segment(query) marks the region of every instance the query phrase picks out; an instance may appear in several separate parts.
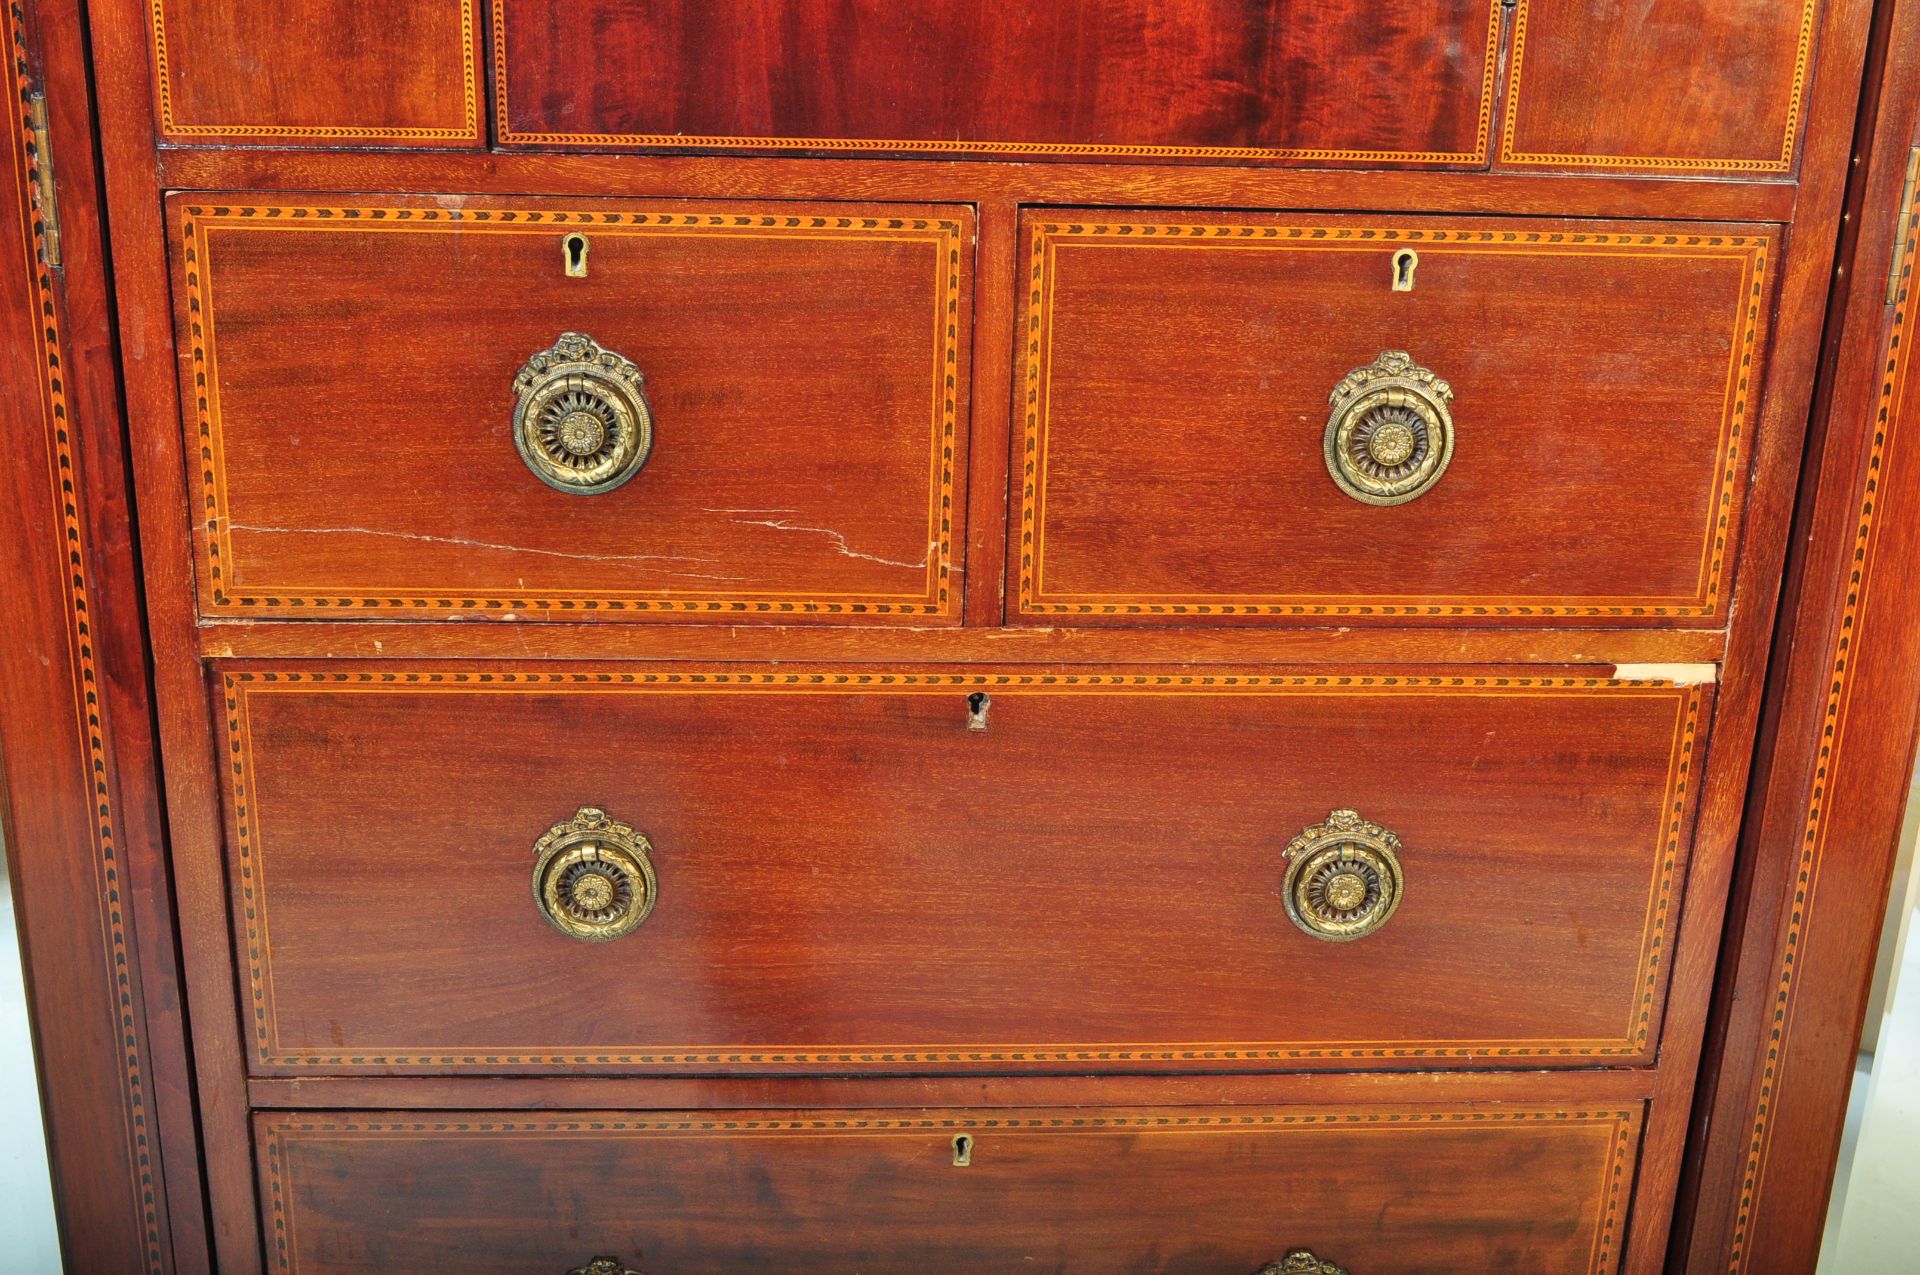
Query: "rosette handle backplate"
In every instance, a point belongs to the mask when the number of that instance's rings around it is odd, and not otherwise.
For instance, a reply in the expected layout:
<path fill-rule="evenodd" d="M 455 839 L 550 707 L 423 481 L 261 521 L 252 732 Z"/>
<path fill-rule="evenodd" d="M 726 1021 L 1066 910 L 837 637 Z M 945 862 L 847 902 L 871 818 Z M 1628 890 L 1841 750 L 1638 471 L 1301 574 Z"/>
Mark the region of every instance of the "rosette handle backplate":
<path fill-rule="evenodd" d="M 1256 1275 L 1349 1275 L 1344 1269 L 1331 1262 L 1321 1259 L 1309 1250 L 1293 1250 L 1281 1261 L 1262 1268 Z"/>
<path fill-rule="evenodd" d="M 1399 858 L 1400 837 L 1351 810 L 1334 810 L 1323 823 L 1308 827 L 1286 847 L 1283 898 L 1289 919 L 1307 935 L 1330 942 L 1344 942 L 1363 938 L 1383 926 L 1399 905 L 1405 886 Z"/>
<path fill-rule="evenodd" d="M 534 355 L 515 377 L 516 404 L 512 425 L 515 444 L 526 466 L 547 485 L 571 494 L 588 495 L 614 490 L 632 478 L 646 462 L 653 446 L 653 416 L 644 391 L 644 376 L 635 364 L 582 332 L 563 333 L 551 348 Z"/>
<path fill-rule="evenodd" d="M 1385 351 L 1371 364 L 1349 373 L 1330 394 L 1331 412 L 1324 436 L 1324 457 L 1328 471 L 1339 489 L 1357 501 L 1378 506 L 1399 505 L 1418 498 L 1439 482 L 1453 458 L 1454 426 L 1449 406 L 1454 396 L 1449 384 L 1415 362 L 1406 351 Z"/>
<path fill-rule="evenodd" d="M 652 847 L 645 836 L 596 807 L 583 807 L 571 819 L 555 825 L 534 845 L 533 896 L 542 916 L 563 934 L 585 941 L 601 942 L 619 938 L 635 929 L 653 909 L 657 894 L 657 879 L 650 857 Z"/>

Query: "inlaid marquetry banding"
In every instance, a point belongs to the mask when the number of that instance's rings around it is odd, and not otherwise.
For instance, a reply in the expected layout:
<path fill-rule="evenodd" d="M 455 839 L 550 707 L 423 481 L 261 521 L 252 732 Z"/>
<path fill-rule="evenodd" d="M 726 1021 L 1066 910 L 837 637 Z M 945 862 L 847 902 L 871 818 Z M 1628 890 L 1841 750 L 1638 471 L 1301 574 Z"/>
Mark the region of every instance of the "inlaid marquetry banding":
<path fill-rule="evenodd" d="M 248 670 L 223 672 L 237 898 L 246 954 L 255 1062 L 264 1068 L 407 1068 L 762 1066 L 787 1067 L 1061 1063 L 1250 1062 L 1354 1060 L 1620 1060 L 1645 1057 L 1658 1030 L 1658 1005 L 1690 819 L 1693 773 L 1707 690 L 1658 682 L 1575 677 L 1469 677 L 1465 676 L 910 672 L 863 673 L 792 670 L 773 672 L 644 671 L 538 672 Z M 256 695 L 298 693 L 557 694 L 945 694 L 976 690 L 994 692 L 1145 695 L 1630 695 L 1668 699 L 1676 715 L 1659 843 L 1649 889 L 1635 996 L 1619 1036 L 1594 1040 L 1477 1040 L 1443 1041 L 981 1043 L 946 1045 L 912 1043 L 762 1047 L 742 1044 L 576 1050 L 367 1048 L 358 1050 L 288 1050 L 278 1042 L 271 969 L 270 921 L 255 795 L 249 700 Z"/>
<path fill-rule="evenodd" d="M 169 62 L 164 0 L 150 0 L 149 35 L 153 58 L 159 127 L 163 138 L 191 140 L 226 139 L 301 140 L 350 143 L 391 142 L 474 142 L 481 141 L 475 0 L 460 0 L 463 107 L 463 124 L 457 128 L 435 127 L 312 125 L 257 125 L 221 122 L 187 122 L 177 118 L 173 98 L 173 70 Z"/>
<path fill-rule="evenodd" d="M 1774 1108 L 1792 1030 L 1797 999 L 1797 970 L 1827 851 L 1832 782 L 1848 745 L 1848 726 L 1865 599 L 1880 547 L 1879 489 L 1892 464 L 1893 449 L 1910 445 L 1902 430 L 1911 427 L 1899 407 L 1910 371 L 1915 317 L 1920 305 L 1914 273 L 1920 254 L 1920 193 L 1911 193 L 1907 213 L 1908 238 L 1898 247 L 1900 291 L 1888 338 L 1873 435 L 1862 477 L 1845 598 L 1834 630 L 1826 697 L 1820 717 L 1822 735 L 1810 782 L 1786 925 L 1776 957 L 1772 998 L 1766 1021 L 1767 1040 L 1752 1101 L 1750 1128 L 1729 1252 L 1729 1272 L 1743 1272 L 1753 1257 L 1749 1242 L 1772 1148 Z"/>
<path fill-rule="evenodd" d="M 1089 220 L 1039 223 L 1029 230 L 1021 489 L 1017 612 L 1050 617 L 1150 616 L 1439 617 L 1711 620 L 1720 616 L 1730 583 L 1735 533 L 1734 513 L 1747 463 L 1748 437 L 1758 397 L 1757 364 L 1772 241 L 1757 235 L 1416 228 L 1385 226 L 1290 226 L 1266 224 L 1197 224 Z M 1702 541 L 1697 590 L 1687 597 L 1414 597 L 1253 594 L 1230 597 L 1200 593 L 1178 598 L 1052 592 L 1045 587 L 1048 387 L 1047 371 L 1054 313 L 1050 300 L 1061 244 L 1086 243 L 1183 251 L 1244 250 L 1377 251 L 1398 244 L 1419 244 L 1426 255 L 1458 250 L 1490 254 L 1544 255 L 1553 253 L 1727 260 L 1741 264 L 1736 327 L 1727 374 L 1725 407 L 1715 454 L 1721 461 Z"/>
<path fill-rule="evenodd" d="M 1751 159 L 1684 156 L 1602 155 L 1522 152 L 1515 139 L 1522 98 L 1530 0 L 1518 0 L 1512 43 L 1512 61 L 1499 157 L 1502 164 L 1563 168 L 1614 168 L 1664 172 L 1725 174 L 1784 174 L 1792 171 L 1802 118 L 1815 27 L 1821 0 L 1804 0 L 1790 90 L 1785 104 L 1780 153 Z"/>
<path fill-rule="evenodd" d="M 568 615 L 646 613 L 706 616 L 949 616 L 954 610 L 955 533 L 963 266 L 971 247 L 961 222 L 931 217 L 660 211 L 643 213 L 417 207 L 321 207 L 236 204 L 183 206 L 178 230 L 186 310 L 183 345 L 189 360 L 192 412 L 198 437 L 200 511 L 197 525 L 203 608 L 211 613 L 245 615 L 266 612 L 322 617 L 398 610 L 419 615 L 537 613 Z M 222 440 L 216 309 L 212 278 L 212 232 L 234 227 L 272 233 L 302 233 L 318 229 L 374 234 L 443 233 L 456 228 L 462 235 L 539 233 L 574 225 L 592 227 L 596 234 L 696 235 L 927 243 L 935 248 L 935 297 L 939 338 L 930 361 L 927 559 L 922 591 L 904 595 L 764 591 L 742 594 L 676 588 L 671 594 L 601 590 L 571 594 L 402 593 L 349 585 L 319 593 L 239 580 Z"/>
<path fill-rule="evenodd" d="M 1487 22 L 1474 149 L 1467 151 L 1408 151 L 1323 148 L 1277 148 L 1143 144 L 1061 143 L 1008 140 L 814 138 L 631 133 L 520 132 L 513 128 L 509 104 L 511 77 L 507 48 L 507 6 L 496 3 L 493 14 L 495 133 L 501 145 L 582 148 L 662 148 L 709 151 L 758 150 L 872 154 L 906 153 L 971 154 L 1016 158 L 1113 159 L 1117 160 L 1270 161 L 1340 164 L 1485 165 L 1488 157 L 1498 73 L 1504 0 L 1491 0 Z"/>
<path fill-rule="evenodd" d="M 1352 1110 L 1273 1110 L 1015 1115 L 993 1110 L 955 1115 L 852 1115 L 842 1112 L 809 1113 L 786 1119 L 712 1114 L 575 1118 L 564 1117 L 419 1119 L 275 1113 L 261 1119 L 264 1208 L 272 1223 L 275 1267 L 286 1275 L 294 1272 L 294 1218 L 288 1202 L 295 1184 L 291 1152 L 300 1143 L 443 1140 L 472 1143 L 508 1138 L 564 1140 L 642 1138 L 690 1139 L 763 1138 L 942 1138 L 957 1132 L 1059 1136 L 1226 1135 L 1264 1132 L 1392 1134 L 1420 1130 L 1487 1129 L 1535 1126 L 1593 1129 L 1608 1138 L 1596 1200 L 1598 1205 L 1590 1273 L 1601 1275 L 1616 1269 L 1619 1226 L 1631 1180 L 1642 1121 L 1640 1108 L 1511 1108 L 1495 1106 L 1443 1109 L 1391 1106 Z"/>
<path fill-rule="evenodd" d="M 26 103 L 33 86 L 22 5 L 8 0 L 5 17 L 14 88 L 10 175 L 24 233 L 13 268 L 32 281 L 43 410 L 52 470 L 47 476 L 60 516 L 59 537 L 64 553 L 65 594 L 71 655 L 78 678 L 79 749 L 85 758 L 91 808 L 92 863 L 101 912 L 102 960 L 111 981 L 119 1068 L 125 1088 L 127 1155 L 133 1177 L 127 1186 L 138 1215 L 145 1270 L 158 1273 L 170 1269 L 170 1256 L 161 1230 L 159 1188 L 142 1022 L 132 972 L 135 963 L 115 795 L 108 780 L 112 771 L 93 627 L 92 551 L 80 504 L 82 491 L 62 352 L 65 347 L 59 297 L 45 257 L 46 227 L 37 199 L 39 156 Z"/>

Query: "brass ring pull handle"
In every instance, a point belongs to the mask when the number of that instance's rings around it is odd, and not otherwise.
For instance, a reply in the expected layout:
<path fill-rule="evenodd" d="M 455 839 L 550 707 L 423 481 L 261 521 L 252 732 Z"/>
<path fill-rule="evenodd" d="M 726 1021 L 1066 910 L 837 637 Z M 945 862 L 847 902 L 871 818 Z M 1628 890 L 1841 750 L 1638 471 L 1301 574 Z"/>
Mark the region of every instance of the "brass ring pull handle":
<path fill-rule="evenodd" d="M 1288 916 L 1299 929 L 1313 937 L 1334 942 L 1352 941 L 1367 936 L 1382 927 L 1402 901 L 1403 875 L 1397 855 L 1402 845 L 1396 835 L 1349 810 L 1335 810 L 1325 823 L 1308 827 L 1287 846 L 1283 897 Z"/>
<path fill-rule="evenodd" d="M 652 849 L 646 837 L 594 807 L 582 807 L 572 819 L 554 826 L 536 842 L 532 889 L 541 914 L 563 934 L 586 941 L 610 941 L 633 931 L 653 909 L 657 894 L 657 880 L 648 854 Z"/>
<path fill-rule="evenodd" d="M 1324 1261 L 1308 1250 L 1293 1250 L 1281 1261 L 1264 1266 L 1256 1275 L 1348 1275 L 1347 1271 L 1331 1262 Z"/>
<path fill-rule="evenodd" d="M 1332 409 L 1324 438 L 1324 458 L 1331 477 L 1343 492 L 1362 503 L 1384 506 L 1406 503 L 1429 491 L 1441 478 L 1453 457 L 1454 427 L 1448 406 L 1453 396 L 1451 387 L 1402 351 L 1385 351 L 1371 364 L 1346 376 L 1329 396 Z"/>
<path fill-rule="evenodd" d="M 561 335 L 553 347 L 532 357 L 513 382 L 518 399 L 513 418 L 513 434 L 517 449 L 530 470 L 545 483 L 561 491 L 583 495 L 607 492 L 630 480 L 646 462 L 653 442 L 653 418 L 644 391 L 644 376 L 632 362 L 604 348 L 584 333 L 571 332 Z"/>
<path fill-rule="evenodd" d="M 643 1275 L 638 1271 L 627 1267 L 616 1257 L 601 1256 L 595 1258 L 585 1265 L 571 1270 L 566 1275 Z"/>

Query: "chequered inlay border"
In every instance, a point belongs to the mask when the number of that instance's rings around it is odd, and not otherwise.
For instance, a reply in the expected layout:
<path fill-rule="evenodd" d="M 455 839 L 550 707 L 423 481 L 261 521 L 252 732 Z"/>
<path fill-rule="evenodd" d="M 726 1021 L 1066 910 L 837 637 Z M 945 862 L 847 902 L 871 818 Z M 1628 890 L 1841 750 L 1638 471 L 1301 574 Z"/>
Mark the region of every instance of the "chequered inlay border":
<path fill-rule="evenodd" d="M 1025 364 L 1017 614 L 1047 616 L 1525 617 L 1712 619 L 1720 613 L 1733 563 L 1734 515 L 1747 465 L 1747 438 L 1758 397 L 1756 375 L 1771 239 L 1757 235 L 1417 228 L 1371 225 L 1288 225 L 1226 222 L 1187 224 L 1098 220 L 1097 214 L 1082 221 L 1043 221 L 1029 226 Z M 1052 593 L 1044 588 L 1048 365 L 1054 309 L 1050 302 L 1060 244 L 1072 241 L 1172 251 L 1248 250 L 1375 251 L 1397 244 L 1431 245 L 1426 249 L 1528 255 L 1563 253 L 1725 259 L 1742 264 L 1725 409 L 1717 451 L 1722 467 L 1703 538 L 1699 589 L 1689 598 L 1623 598 L 1441 597 L 1410 600 L 1282 594 L 1224 597 L 1199 593 L 1177 600 Z"/>
<path fill-rule="evenodd" d="M 194 124 L 177 120 L 172 95 L 173 72 L 170 66 L 163 0 L 150 0 L 149 23 L 160 131 L 164 138 L 205 139 L 253 138 L 271 140 L 311 139 L 329 142 L 476 142 L 481 140 L 480 124 L 475 0 L 460 0 L 464 103 L 464 121 L 460 128 L 299 125 Z"/>
<path fill-rule="evenodd" d="M 1102 159 L 1244 161 L 1282 161 L 1440 165 L 1482 165 L 1487 161 L 1497 84 L 1504 0 L 1492 0 L 1488 16 L 1474 150 L 1458 152 L 1075 143 L 988 140 L 817 138 L 626 133 L 518 132 L 512 125 L 509 105 L 510 65 L 507 49 L 507 4 L 496 0 L 493 16 L 495 131 L 500 144 L 514 146 L 660 148 L 703 150 L 758 150 L 867 153 L 920 153 Z"/>
<path fill-rule="evenodd" d="M 111 1008 L 128 1111 L 127 1152 L 133 1177 L 128 1189 L 139 1211 L 147 1271 L 168 1271 L 171 1257 L 161 1235 L 155 1160 L 141 1022 L 131 974 L 135 962 L 126 909 L 128 905 L 113 794 L 93 630 L 94 600 L 89 577 L 90 552 L 81 511 L 72 416 L 68 405 L 59 300 L 45 254 L 47 227 L 37 198 L 39 156 L 27 104 L 33 86 L 25 30 L 26 17 L 19 0 L 9 0 L 5 18 L 13 73 L 15 130 L 8 145 L 21 225 L 25 232 L 16 266 L 32 279 L 37 310 L 41 384 L 52 468 L 49 478 L 60 513 L 72 660 L 79 677 L 77 709 L 93 809 L 91 829 L 104 944 L 102 959 L 110 975 L 115 999 Z"/>
<path fill-rule="evenodd" d="M 532 612 L 569 614 L 654 613 L 718 616 L 949 616 L 954 609 L 955 525 L 960 382 L 962 279 L 970 248 L 963 223 L 934 216 L 920 217 L 661 210 L 641 213 L 494 208 L 454 209 L 409 206 L 333 207 L 259 206 L 238 203 L 182 205 L 178 230 L 185 306 L 183 347 L 188 361 L 182 393 L 192 404 L 202 516 L 196 528 L 202 608 L 212 614 L 340 615 L 393 609 L 432 614 Z M 584 225 L 601 232 L 928 243 L 935 249 L 934 312 L 940 336 L 932 349 L 927 559 L 924 589 L 918 596 L 734 594 L 683 589 L 665 593 L 603 590 L 567 595 L 397 593 L 348 586 L 320 593 L 238 582 L 224 461 L 210 233 L 235 227 L 260 232 L 305 232 L 515 234 Z"/>
<path fill-rule="evenodd" d="M 1594 1127 L 1608 1139 L 1595 1196 L 1595 1231 L 1589 1271 L 1601 1275 L 1617 1268 L 1619 1227 L 1636 1157 L 1643 1112 L 1639 1107 L 1572 1109 L 1502 1107 L 1426 1109 L 1384 1106 L 1366 1110 L 1106 1113 L 1055 1113 L 1013 1116 L 996 1109 L 938 1115 L 817 1113 L 780 1118 L 685 1115 L 499 1119 L 483 1112 L 467 1118 L 392 1119 L 376 1116 L 323 1116 L 306 1113 L 275 1113 L 261 1117 L 262 1209 L 271 1222 L 275 1268 L 289 1275 L 295 1270 L 294 1211 L 290 1203 L 296 1183 L 292 1153 L 301 1143 L 435 1140 L 471 1144 L 525 1137 L 563 1141 L 659 1137 L 672 1139 L 945 1137 L 954 1133 L 1068 1136 L 1151 1136 L 1156 1134 L 1385 1133 L 1423 1130 L 1519 1128 L 1529 1126 Z"/>
<path fill-rule="evenodd" d="M 1847 742 L 1847 726 L 1863 609 L 1879 546 L 1878 494 L 1895 444 L 1908 445 L 1901 431 L 1910 425 L 1900 407 L 1910 369 L 1914 320 L 1920 305 L 1920 288 L 1915 287 L 1915 271 L 1920 255 L 1920 191 L 1905 210 L 1909 235 L 1899 250 L 1900 291 L 1889 334 L 1873 434 L 1866 461 L 1844 603 L 1836 626 L 1826 697 L 1821 716 L 1822 732 L 1811 778 L 1789 913 L 1778 956 L 1765 1053 L 1753 1102 L 1750 1132 L 1730 1248 L 1730 1272 L 1744 1271 L 1752 1255 L 1748 1245 L 1772 1145 L 1772 1119 L 1797 997 L 1797 971 L 1825 854 L 1833 777 Z"/>
<path fill-rule="evenodd" d="M 1816 21 L 1821 0 L 1804 0 L 1791 85 L 1786 106 L 1779 158 L 1733 159 L 1694 156 L 1671 157 L 1628 155 L 1601 155 L 1523 152 L 1517 148 L 1516 129 L 1522 102 L 1522 89 L 1530 0 L 1518 0 L 1513 39 L 1512 64 L 1499 158 L 1503 164 L 1572 168 L 1605 168 L 1725 174 L 1756 173 L 1788 173 L 1792 168 L 1801 124 Z"/>
<path fill-rule="evenodd" d="M 224 671 L 225 732 L 240 940 L 244 946 L 254 1059 L 262 1068 L 473 1068 L 547 1066 L 882 1066 L 908 1064 L 1259 1062 L 1359 1059 L 1632 1059 L 1647 1053 L 1657 1027 L 1658 996 L 1689 827 L 1687 817 L 1707 691 L 1663 682 L 1571 677 L 978 673 L 922 673 L 623 671 L 569 672 L 271 671 Z M 1660 836 L 1649 890 L 1636 995 L 1619 1037 L 1605 1040 L 1518 1040 L 1437 1042 L 985 1044 L 766 1048 L 738 1045 L 571 1051 L 484 1049 L 468 1052 L 370 1048 L 354 1051 L 287 1050 L 278 1045 L 263 860 L 252 783 L 251 696 L 276 693 L 631 694 L 912 694 L 976 690 L 1079 694 L 1290 695 L 1632 695 L 1671 699 L 1676 716 Z"/>

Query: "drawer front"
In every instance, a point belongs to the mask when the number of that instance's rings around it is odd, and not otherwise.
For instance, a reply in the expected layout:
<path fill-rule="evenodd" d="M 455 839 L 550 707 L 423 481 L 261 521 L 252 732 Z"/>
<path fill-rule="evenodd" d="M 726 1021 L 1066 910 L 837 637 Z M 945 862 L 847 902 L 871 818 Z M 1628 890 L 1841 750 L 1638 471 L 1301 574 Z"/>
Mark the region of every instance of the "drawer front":
<path fill-rule="evenodd" d="M 828 152 L 963 152 L 1001 156 L 1485 166 L 1503 9 L 1500 0 L 1332 0 L 1262 7 L 1208 0 L 1140 0 L 1122 7 L 1094 0 L 920 0 L 909 21 L 879 0 L 783 0 L 769 4 L 714 4 L 701 0 L 581 0 L 562 9 L 537 0 L 504 0 L 493 7 L 497 134 L 504 145 L 690 149 L 771 149 Z"/>
<path fill-rule="evenodd" d="M 443 671 L 354 666 L 225 668 L 232 851 L 255 1069 L 260 1073 L 526 1071 L 743 1072 L 962 1071 L 1619 1065 L 1649 1061 L 1691 831 L 1694 773 L 1711 689 L 1566 676 L 1100 672 L 622 669 Z M 583 855 L 596 848 L 618 860 L 581 885 Z"/>
<path fill-rule="evenodd" d="M 273 144 L 287 146 L 480 147 L 485 144 L 478 0 L 384 0 L 375 7 L 362 0 L 148 0 L 148 20 L 155 81 L 155 112 L 161 141 L 189 145 Z"/>
<path fill-rule="evenodd" d="M 1192 214 L 1123 214 L 1052 210 L 1028 216 L 1022 440 L 1010 558 L 1014 614 L 1043 623 L 1321 622 L 1326 619 L 1711 625 L 1725 621 L 1760 389 L 1775 241 L 1771 228 Z"/>
<path fill-rule="evenodd" d="M 363 198 L 341 208 L 277 207 L 196 195 L 173 200 L 188 433 L 197 468 L 201 606 L 212 616 L 481 616 L 948 623 L 956 617 L 957 476 L 963 471 L 973 224 L 968 210 L 867 205 L 684 205 Z"/>
<path fill-rule="evenodd" d="M 1517 0 L 1500 157 L 1501 166 L 1760 177 L 1789 175 L 1795 168 L 1822 0 L 1665 0 L 1654 6 L 1627 6 L 1615 0 Z"/>
<path fill-rule="evenodd" d="M 1638 1103 L 1608 1108 L 1517 1108 L 1491 1104 L 1462 1107 L 857 1111 L 624 1114 L 612 1113 L 272 1113 L 256 1118 L 269 1252 L 285 1275 L 366 1275 L 456 1268 L 469 1274 L 579 1271 L 596 1257 L 613 1258 L 608 1275 L 624 1270 L 692 1275 L 757 1270 L 834 1275 L 1042 1270 L 1067 1275 L 1251 1275 L 1327 1271 L 1289 1254 L 1307 1252 L 1345 1272 L 1612 1272 L 1642 1123 Z"/>

